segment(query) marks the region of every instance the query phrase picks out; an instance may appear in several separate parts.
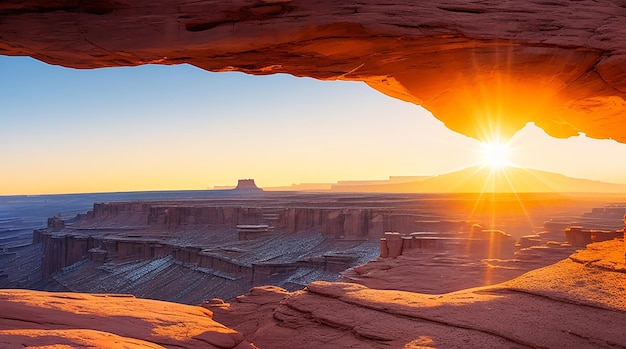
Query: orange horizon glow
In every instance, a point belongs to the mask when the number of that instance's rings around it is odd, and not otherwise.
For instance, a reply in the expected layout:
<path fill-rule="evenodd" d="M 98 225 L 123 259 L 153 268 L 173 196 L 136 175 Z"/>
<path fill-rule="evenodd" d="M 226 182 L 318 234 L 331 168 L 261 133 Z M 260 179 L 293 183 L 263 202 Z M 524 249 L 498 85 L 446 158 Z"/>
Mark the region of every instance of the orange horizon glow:
<path fill-rule="evenodd" d="M 216 186 L 235 185 L 238 178 L 254 178 L 259 187 L 287 187 L 294 183 L 335 183 L 339 181 L 387 180 L 391 176 L 440 176 L 481 164 L 484 160 L 479 141 L 452 131 L 423 108 L 385 96 L 362 83 L 321 81 L 281 75 L 252 77 L 236 73 L 209 73 L 190 66 L 148 66 L 81 71 L 52 66 L 27 58 L 0 56 L 0 75 L 7 78 L 0 81 L 0 97 L 6 122 L 0 130 L 0 165 L 3 175 L 0 185 L 0 195 L 30 195 L 174 190 L 206 190 Z M 626 157 L 626 144 L 589 139 L 581 135 L 566 139 L 553 139 L 535 125 L 516 124 L 514 128 L 499 123 L 554 102 L 554 95 L 538 94 L 533 81 L 496 72 L 492 75 L 478 76 L 480 81 L 462 80 L 468 84 L 479 85 L 480 96 L 459 89 L 442 101 L 443 112 L 466 108 L 481 129 L 469 132 L 488 142 L 509 142 L 511 165 L 560 173 L 570 177 L 626 184 L 626 162 L 613 160 Z M 441 192 L 467 191 L 466 186 L 453 184 L 439 188 Z M 469 122 L 459 113 L 459 124 Z M 546 189 L 544 184 L 534 190 Z"/>

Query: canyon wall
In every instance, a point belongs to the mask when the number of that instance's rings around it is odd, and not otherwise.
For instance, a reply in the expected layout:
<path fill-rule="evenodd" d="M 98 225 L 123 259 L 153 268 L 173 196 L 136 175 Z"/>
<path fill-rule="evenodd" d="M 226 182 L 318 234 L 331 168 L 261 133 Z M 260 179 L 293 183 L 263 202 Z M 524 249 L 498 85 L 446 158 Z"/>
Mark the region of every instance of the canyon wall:
<path fill-rule="evenodd" d="M 455 221 L 423 220 L 422 216 L 415 214 L 394 213 L 384 209 L 322 208 L 299 207 L 283 208 L 269 207 L 271 208 L 234 206 L 207 206 L 191 204 L 136 203 L 114 202 L 112 203 L 95 203 L 92 211 L 88 212 L 84 225 L 94 224 L 99 227 L 123 224 L 136 227 L 149 226 L 158 228 L 175 229 L 190 225 L 224 225 L 231 226 L 253 224 L 268 224 L 275 228 L 284 229 L 288 234 L 310 229 L 318 229 L 328 237 L 379 238 L 386 230 L 407 233 L 423 229 L 460 229 L 465 222 Z"/>
<path fill-rule="evenodd" d="M 472 229 L 471 231 L 460 234 L 458 233 L 420 233 L 402 234 L 395 232 L 386 232 L 384 237 L 380 239 L 380 257 L 385 258 L 392 258 L 425 250 L 446 252 L 463 256 L 467 255 L 478 260 L 485 258 L 490 259 L 510 259 L 514 258 L 515 250 L 515 242 L 511 235 L 499 230 L 492 230 Z"/>
<path fill-rule="evenodd" d="M 157 203 L 117 202 L 109 202 L 105 203 L 95 203 L 92 211 L 87 212 L 86 223 L 90 222 L 116 225 L 123 224 L 134 226 L 151 226 L 174 229 L 184 225 L 197 224 L 224 225 L 251 224 L 256 222 L 259 213 L 257 209 L 235 206 L 225 206 L 209 207 L 190 204 L 186 205 L 172 205 Z"/>
<path fill-rule="evenodd" d="M 93 209 L 69 225 L 54 217 L 49 220 L 47 229 L 34 230 L 33 241 L 43 243 L 42 272 L 47 280 L 52 274 L 85 258 L 100 263 L 113 260 L 150 259 L 171 256 L 183 265 L 209 269 L 238 277 L 243 276 L 259 283 L 263 282 L 264 275 L 269 276 L 279 271 L 287 272 L 304 264 L 325 270 L 341 271 L 357 259 L 353 256 L 330 254 L 316 261 L 268 263 L 238 260 L 238 257 L 228 257 L 227 253 L 211 250 L 230 240 L 251 240 L 279 236 L 290 236 L 304 232 L 319 233 L 326 238 L 353 241 L 373 240 L 382 237 L 384 232 L 390 230 L 406 234 L 418 230 L 428 229 L 432 231 L 462 229 L 466 222 L 459 221 L 423 221 L 418 214 L 397 214 L 381 209 L 365 209 L 337 208 L 216 206 L 193 203 L 131 202 L 94 203 Z M 240 230 L 238 235 L 229 236 L 219 235 L 213 237 L 208 233 L 221 229 Z M 182 241 L 180 235 L 188 230 L 207 232 Z"/>
<path fill-rule="evenodd" d="M 244 276 L 252 278 L 253 266 L 244 264 L 234 259 L 228 259 L 223 256 L 203 251 L 201 247 L 187 246 L 179 246 L 154 240 L 152 241 L 139 238 L 126 239 L 122 238 L 100 238 L 70 233 L 64 234 L 49 234 L 40 230 L 36 234 L 43 245 L 43 257 L 42 270 L 44 278 L 50 278 L 53 273 L 71 265 L 86 257 L 92 261 L 102 263 L 109 260 L 123 260 L 152 259 L 171 256 L 177 261 L 184 265 L 192 266 L 196 268 L 208 268 L 238 277 Z"/>

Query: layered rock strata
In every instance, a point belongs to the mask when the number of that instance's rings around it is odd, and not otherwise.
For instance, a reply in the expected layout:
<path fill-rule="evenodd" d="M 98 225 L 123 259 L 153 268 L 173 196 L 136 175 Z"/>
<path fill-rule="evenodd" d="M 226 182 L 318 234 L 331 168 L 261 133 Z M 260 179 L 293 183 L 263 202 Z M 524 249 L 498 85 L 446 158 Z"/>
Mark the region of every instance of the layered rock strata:
<path fill-rule="evenodd" d="M 470 229 L 469 232 L 451 232 L 447 233 L 429 232 L 416 232 L 409 234 L 400 234 L 396 232 L 385 232 L 384 238 L 381 238 L 380 251 L 380 257 L 385 258 L 392 258 L 424 250 L 432 250 L 445 251 L 449 253 L 472 256 L 476 258 L 507 259 L 513 258 L 515 250 L 515 242 L 511 235 L 499 230 Z"/>
<path fill-rule="evenodd" d="M 171 255 L 182 263 L 229 272 L 239 270 L 236 274 L 255 274 L 253 261 L 248 263 L 207 249 L 240 240 L 268 239 L 280 234 L 287 234 L 285 242 L 289 239 L 293 240 L 298 232 L 310 231 L 309 237 L 319 233 L 324 237 L 345 239 L 358 241 L 379 238 L 385 230 L 393 230 L 407 233 L 425 227 L 433 229 L 459 229 L 464 225 L 464 221 L 419 221 L 420 214 L 398 214 L 385 209 L 299 207 L 269 207 L 217 206 L 200 202 L 175 202 L 171 203 L 155 202 L 111 202 L 113 203 L 95 203 L 92 211 L 67 228 L 57 219 L 50 219 L 48 229 L 35 230 L 33 237 L 34 242 L 42 242 L 44 246 L 42 271 L 46 278 L 62 268 L 69 266 L 86 257 L 93 261 L 103 262 L 108 259 L 159 258 Z M 186 231 L 207 231 L 203 236 L 197 234 L 187 237 Z M 262 234 L 250 233 L 250 227 L 263 227 Z M 327 260 L 336 265 L 342 257 L 328 256 Z M 343 264 L 346 268 L 359 258 L 351 257 Z M 234 231 L 238 228 L 237 235 L 225 232 L 229 227 Z M 219 234 L 208 234 L 212 231 L 223 233 Z"/>
<path fill-rule="evenodd" d="M 74 225 L 72 229 L 91 230 L 122 225 L 126 229 L 133 229 L 151 226 L 162 229 L 176 229 L 189 225 L 199 224 L 236 226 L 237 225 L 257 225 L 269 222 L 276 227 L 285 228 L 288 233 L 314 228 L 320 229 L 327 235 L 335 237 L 343 236 L 357 238 L 378 237 L 385 231 L 399 231 L 405 233 L 420 229 L 459 229 L 464 225 L 464 221 L 425 221 L 419 211 L 407 213 L 403 210 L 395 210 L 385 207 L 380 209 L 370 208 L 350 208 L 357 205 L 344 205 L 347 207 L 332 207 L 328 208 L 316 207 L 255 206 L 225 205 L 216 206 L 208 202 L 174 202 L 169 203 L 159 202 L 121 202 L 95 203 L 92 211 L 88 212 L 86 219 Z M 57 232 L 62 229 L 54 227 Z M 92 221 L 94 226 L 90 227 Z"/>
<path fill-rule="evenodd" d="M 570 254 L 573 248 L 566 243 L 563 229 L 570 225 L 608 228 L 618 220 L 607 218 L 600 209 L 580 217 L 580 212 L 595 204 L 555 200 L 553 196 L 522 196 L 525 218 L 520 219 L 522 213 L 510 212 L 509 198 L 519 205 L 518 197 L 498 196 L 493 204 L 508 210 L 494 221 L 491 216 L 491 204 L 486 205 L 487 217 L 476 210 L 474 218 L 518 232 L 528 233 L 529 216 L 538 223 L 558 212 L 558 222 L 547 222 L 546 231 L 521 237 L 517 249 L 513 238 L 492 229 L 484 230 L 479 224 L 468 229 L 468 222 L 461 219 L 466 206 L 475 204 L 468 196 L 434 196 L 425 201 L 414 195 L 355 195 L 313 194 L 280 196 L 276 195 L 255 196 L 254 200 L 238 197 L 218 199 L 96 203 L 91 212 L 68 224 L 53 218 L 48 229 L 35 231 L 35 241 L 43 244 L 43 263 L 39 263 L 20 285 L 30 285 L 40 277 L 42 270 L 46 280 L 78 292 L 130 293 L 143 297 L 195 304 L 213 296 L 229 299 L 245 292 L 251 287 L 268 284 L 281 286 L 291 291 L 299 289 L 314 280 L 336 281 L 340 278 L 377 288 L 392 288 L 421 292 L 442 292 L 497 283 L 561 259 Z M 383 241 L 395 245 L 383 248 L 389 258 L 381 258 L 361 266 L 379 255 L 379 239 L 387 227 L 407 235 L 392 234 L 396 239 Z M 16 264 L 6 268 L 11 283 L 20 267 Z M 166 292 L 157 285 L 171 285 Z M 432 276 L 440 272 L 448 277 Z M 415 279 L 406 279 L 407 274 L 414 275 Z"/>
<path fill-rule="evenodd" d="M 519 348 L 554 348 L 571 347 L 598 348 L 626 346 L 626 333 L 622 330 L 626 319 L 626 295 L 623 284 L 625 270 L 620 239 L 595 244 L 554 265 L 533 271 L 505 283 L 444 294 L 422 294 L 392 290 L 374 290 L 358 284 L 318 282 L 311 283 L 306 289 L 291 293 L 276 287 L 259 287 L 229 303 L 215 298 L 203 304 L 209 311 L 196 307 L 136 298 L 122 295 L 93 295 L 11 290 L 0 291 L 0 344 L 6 347 L 58 345 L 109 348 L 253 348 L 252 341 L 258 348 L 390 348 L 456 348 L 460 347 Z M 225 327 L 212 319 L 231 327 Z"/>

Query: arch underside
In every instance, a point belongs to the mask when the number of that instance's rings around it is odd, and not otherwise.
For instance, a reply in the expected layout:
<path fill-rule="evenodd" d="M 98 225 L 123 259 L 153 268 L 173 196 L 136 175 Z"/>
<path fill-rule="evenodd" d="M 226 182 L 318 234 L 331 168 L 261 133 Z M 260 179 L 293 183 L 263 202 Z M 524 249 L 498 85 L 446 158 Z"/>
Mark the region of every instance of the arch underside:
<path fill-rule="evenodd" d="M 252 75 L 283 73 L 314 78 L 363 81 L 373 88 L 392 97 L 422 105 L 453 130 L 481 140 L 497 137 L 508 138 L 528 122 L 533 122 L 554 137 L 570 137 L 582 132 L 593 138 L 610 138 L 626 144 L 626 7 L 617 1 L 554 1 L 546 2 L 508 1 L 504 3 L 479 1 L 370 1 L 362 2 L 265 0 L 220 2 L 183 0 L 167 2 L 130 0 L 68 1 L 4 1 L 0 6 L 0 54 L 30 56 L 48 63 L 78 68 L 188 63 L 210 71 L 241 71 Z"/>

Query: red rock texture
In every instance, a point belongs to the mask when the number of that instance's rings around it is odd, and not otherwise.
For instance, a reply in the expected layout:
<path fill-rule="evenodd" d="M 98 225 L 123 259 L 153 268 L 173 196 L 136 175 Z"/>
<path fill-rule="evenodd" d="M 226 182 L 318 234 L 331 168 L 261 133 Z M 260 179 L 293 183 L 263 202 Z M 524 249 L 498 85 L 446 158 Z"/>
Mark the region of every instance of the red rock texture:
<path fill-rule="evenodd" d="M 0 3 L 0 55 L 28 55 L 49 63 L 78 68 L 188 63 L 210 71 L 241 71 L 252 74 L 286 73 L 317 78 L 363 81 L 385 94 L 424 106 L 451 129 L 479 139 L 493 137 L 494 130 L 507 138 L 531 120 L 555 137 L 567 137 L 583 132 L 594 138 L 611 138 L 625 143 L 626 110 L 626 8 L 621 1 L 608 0 L 588 1 L 523 1 L 489 2 L 472 0 L 428 1 L 362 1 L 358 2 L 279 0 L 240 0 L 223 2 L 182 0 L 174 1 L 146 1 L 11 0 Z"/>
<path fill-rule="evenodd" d="M 532 271 L 506 283 L 443 294 L 423 294 L 393 290 L 375 290 L 358 284 L 342 283 L 314 282 L 304 290 L 290 293 L 274 288 L 255 288 L 248 294 L 228 303 L 213 302 L 203 305 L 214 311 L 216 319 L 242 332 L 246 338 L 262 348 L 509 348 L 597 348 L 626 346 L 626 333 L 623 328 L 626 318 L 626 292 L 624 285 L 623 259 L 619 253 L 622 241 L 615 240 L 591 245 L 590 249 L 550 266 Z M 590 265 L 591 260 L 600 264 Z"/>
<path fill-rule="evenodd" d="M 224 348 L 251 349 L 256 347 L 244 341 L 241 334 L 214 321 L 211 312 L 200 307 L 143 299 L 121 295 L 93 295 L 74 293 L 52 293 L 23 290 L 0 290 L 0 348 L 35 347 L 73 348 L 78 347 L 101 348 Z"/>
<path fill-rule="evenodd" d="M 358 284 L 315 282 L 303 290 L 291 293 L 276 287 L 257 287 L 230 303 L 214 299 L 202 305 L 212 311 L 197 307 L 136 298 L 122 295 L 93 295 L 70 293 L 54 293 L 20 290 L 0 290 L 0 348 L 23 347 L 163 348 L 254 348 L 250 341 L 260 348 L 483 348 L 620 348 L 626 346 L 626 333 L 622 330 L 626 319 L 624 259 L 619 248 L 624 241 L 615 240 L 595 244 L 554 265 L 533 271 L 505 283 L 444 294 L 423 294 L 393 290 L 376 290 Z M 240 332 L 226 328 L 212 319 L 213 314 L 217 320 Z"/>
<path fill-rule="evenodd" d="M 401 290 L 411 292 L 435 294 L 452 292 L 470 288 L 497 284 L 518 277 L 526 272 L 552 264 L 565 258 L 572 252 L 572 248 L 556 249 L 549 253 L 547 248 L 541 247 L 536 250 L 545 250 L 544 254 L 529 260 L 517 259 L 508 260 L 468 258 L 453 252 L 421 250 L 394 258 L 380 258 L 342 272 L 342 281 L 357 283 L 375 289 Z"/>

